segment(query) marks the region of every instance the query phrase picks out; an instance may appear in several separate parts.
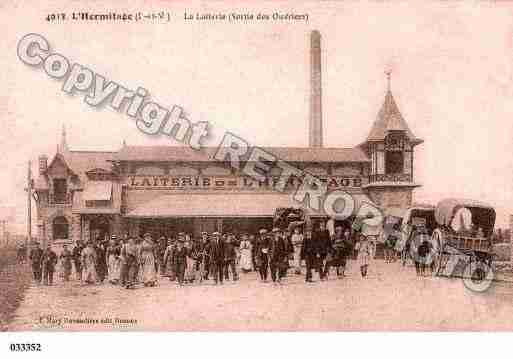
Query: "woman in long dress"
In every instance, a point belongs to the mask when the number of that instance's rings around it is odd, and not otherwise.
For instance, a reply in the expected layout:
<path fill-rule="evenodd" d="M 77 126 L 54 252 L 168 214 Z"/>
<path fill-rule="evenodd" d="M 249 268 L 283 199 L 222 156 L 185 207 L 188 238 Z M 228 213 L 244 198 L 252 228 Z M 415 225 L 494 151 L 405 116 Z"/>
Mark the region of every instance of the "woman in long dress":
<path fill-rule="evenodd" d="M 142 242 L 140 246 L 139 252 L 140 270 L 140 279 L 144 286 L 156 286 L 157 276 L 155 264 L 155 245 L 149 233 L 146 233 Z"/>
<path fill-rule="evenodd" d="M 190 239 L 186 241 L 185 246 L 187 255 L 186 256 L 186 266 L 184 278 L 186 283 L 189 282 L 189 283 L 193 283 L 196 275 L 196 270 L 197 254 L 195 249 L 192 244 L 191 240 Z"/>
<path fill-rule="evenodd" d="M 106 252 L 108 268 L 108 281 L 112 284 L 117 284 L 120 279 L 120 265 L 121 267 L 120 258 L 120 246 L 116 243 L 115 239 L 111 239 L 107 248 Z"/>
<path fill-rule="evenodd" d="M 92 284 L 96 283 L 97 279 L 96 266 L 97 260 L 97 256 L 92 241 L 89 241 L 86 247 L 82 251 L 81 255 L 82 271 L 82 281 L 88 284 Z"/>
<path fill-rule="evenodd" d="M 171 237 L 168 242 L 168 245 L 164 253 L 163 262 L 164 266 L 164 270 L 162 275 L 165 276 L 169 277 L 170 282 L 171 281 L 175 281 L 176 279 L 176 275 L 174 265 L 174 260 L 175 242 Z"/>
<path fill-rule="evenodd" d="M 125 285 L 126 289 L 132 288 L 137 282 L 138 271 L 139 265 L 138 266 L 139 257 L 138 259 L 139 251 L 139 246 L 135 243 L 135 238 L 131 237 L 128 242 L 128 243 L 124 245 L 122 250 L 122 254 L 125 259 L 126 263 L 127 276 Z"/>
<path fill-rule="evenodd" d="M 244 234 L 240 243 L 239 250 L 240 248 L 240 266 L 243 272 L 248 272 L 252 270 L 252 246 L 249 240 L 248 235 Z"/>

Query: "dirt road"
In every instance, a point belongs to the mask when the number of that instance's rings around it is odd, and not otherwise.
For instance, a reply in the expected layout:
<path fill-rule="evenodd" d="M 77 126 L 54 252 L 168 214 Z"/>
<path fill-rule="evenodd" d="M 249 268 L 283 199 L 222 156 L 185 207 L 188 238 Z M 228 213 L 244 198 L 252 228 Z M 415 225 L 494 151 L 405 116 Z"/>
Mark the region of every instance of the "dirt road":
<path fill-rule="evenodd" d="M 8 330 L 133 330 L 228 331 L 268 331 L 285 330 L 289 331 L 406 330 L 513 330 L 513 285 L 509 283 L 495 283 L 486 293 L 475 293 L 465 288 L 461 280 L 432 277 L 417 277 L 412 267 L 401 267 L 398 263 L 386 264 L 379 260 L 372 262 L 367 279 L 362 279 L 354 262 L 350 263 L 349 275 L 341 280 L 331 276 L 329 281 L 306 284 L 303 277 L 292 275 L 287 278 L 284 285 L 275 286 L 271 283 L 260 283 L 254 273 L 242 274 L 239 282 L 229 282 L 217 287 L 211 283 L 181 287 L 162 278 L 159 287 L 128 290 L 106 284 L 94 286 L 81 286 L 77 282 L 59 283 L 53 287 L 31 286 L 25 298 Z"/>

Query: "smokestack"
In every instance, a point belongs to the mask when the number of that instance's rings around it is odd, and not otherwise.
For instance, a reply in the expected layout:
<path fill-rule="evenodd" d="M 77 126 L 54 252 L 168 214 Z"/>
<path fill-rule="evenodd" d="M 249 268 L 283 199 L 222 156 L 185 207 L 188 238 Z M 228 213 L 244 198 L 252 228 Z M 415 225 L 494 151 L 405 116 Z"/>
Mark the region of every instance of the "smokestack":
<path fill-rule="evenodd" d="M 323 147 L 323 137 L 322 114 L 322 92 L 321 69 L 321 36 L 319 31 L 315 30 L 311 32 L 310 38 L 311 42 L 310 55 L 311 77 L 310 89 L 311 93 L 310 98 L 309 138 L 309 147 Z"/>

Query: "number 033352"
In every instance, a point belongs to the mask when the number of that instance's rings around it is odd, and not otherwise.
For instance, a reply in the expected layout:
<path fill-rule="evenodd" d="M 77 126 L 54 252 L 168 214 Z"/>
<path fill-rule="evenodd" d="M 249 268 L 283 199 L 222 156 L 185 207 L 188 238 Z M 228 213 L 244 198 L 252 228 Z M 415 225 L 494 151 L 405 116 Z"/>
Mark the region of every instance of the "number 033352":
<path fill-rule="evenodd" d="M 40 351 L 42 350 L 41 345 L 42 344 L 34 343 L 11 343 L 9 346 L 9 350 L 13 352 L 35 352 Z"/>

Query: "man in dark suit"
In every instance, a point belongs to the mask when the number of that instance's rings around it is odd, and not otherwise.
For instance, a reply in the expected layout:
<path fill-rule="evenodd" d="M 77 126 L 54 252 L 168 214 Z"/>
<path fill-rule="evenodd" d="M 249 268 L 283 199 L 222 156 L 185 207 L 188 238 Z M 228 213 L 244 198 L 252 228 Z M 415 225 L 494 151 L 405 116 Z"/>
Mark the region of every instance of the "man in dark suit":
<path fill-rule="evenodd" d="M 257 245 L 255 250 L 256 252 L 256 259 L 258 263 L 260 277 L 262 282 L 266 282 L 267 281 L 269 261 L 269 252 L 270 242 L 267 233 L 267 229 L 261 229 L 259 238 L 257 240 Z"/>
<path fill-rule="evenodd" d="M 234 242 L 234 237 L 230 234 L 226 236 L 225 247 L 225 259 L 224 270 L 225 280 L 229 280 L 229 272 L 231 269 L 232 275 L 232 280 L 237 282 L 238 276 L 236 268 L 236 260 L 237 254 L 235 249 L 236 245 Z"/>
<path fill-rule="evenodd" d="M 313 233 L 313 236 L 317 242 L 319 254 L 319 271 L 321 280 L 324 280 L 329 273 L 330 263 L 326 259 L 328 253 L 332 252 L 332 245 L 329 231 L 326 229 L 326 225 L 324 221 L 319 222 L 319 229 Z"/>
<path fill-rule="evenodd" d="M 42 279 L 42 261 L 43 251 L 40 247 L 39 241 L 35 243 L 35 248 L 34 248 L 30 251 L 29 258 L 31 262 L 34 279 L 38 284 L 40 284 Z"/>
<path fill-rule="evenodd" d="M 177 242 L 177 247 L 175 251 L 173 256 L 175 271 L 178 281 L 179 285 L 182 286 L 184 282 L 185 269 L 187 264 L 186 262 L 187 250 L 184 246 L 185 240 L 183 236 L 180 236 Z"/>
<path fill-rule="evenodd" d="M 45 285 L 53 285 L 53 279 L 56 263 L 57 265 L 58 259 L 56 253 L 52 249 L 50 244 L 44 251 L 41 258 L 42 265 L 43 283 Z"/>
<path fill-rule="evenodd" d="M 312 233 L 309 229 L 305 233 L 305 237 L 302 246 L 301 253 L 305 260 L 306 264 L 306 275 L 305 282 L 312 282 L 312 269 L 318 269 L 319 267 L 320 256 L 318 240 L 314 237 L 312 237 Z"/>
<path fill-rule="evenodd" d="M 283 269 L 285 265 L 285 260 L 287 257 L 287 250 L 285 240 L 281 231 L 279 228 L 273 228 L 273 236 L 270 247 L 269 256 L 270 267 L 271 271 L 271 275 L 273 282 L 277 282 L 280 283 L 283 275 Z"/>
<path fill-rule="evenodd" d="M 213 232 L 213 239 L 210 244 L 209 248 L 210 264 L 210 271 L 213 275 L 216 286 L 220 281 L 220 284 L 223 284 L 224 267 L 225 257 L 225 248 L 223 240 L 218 232 Z"/>

